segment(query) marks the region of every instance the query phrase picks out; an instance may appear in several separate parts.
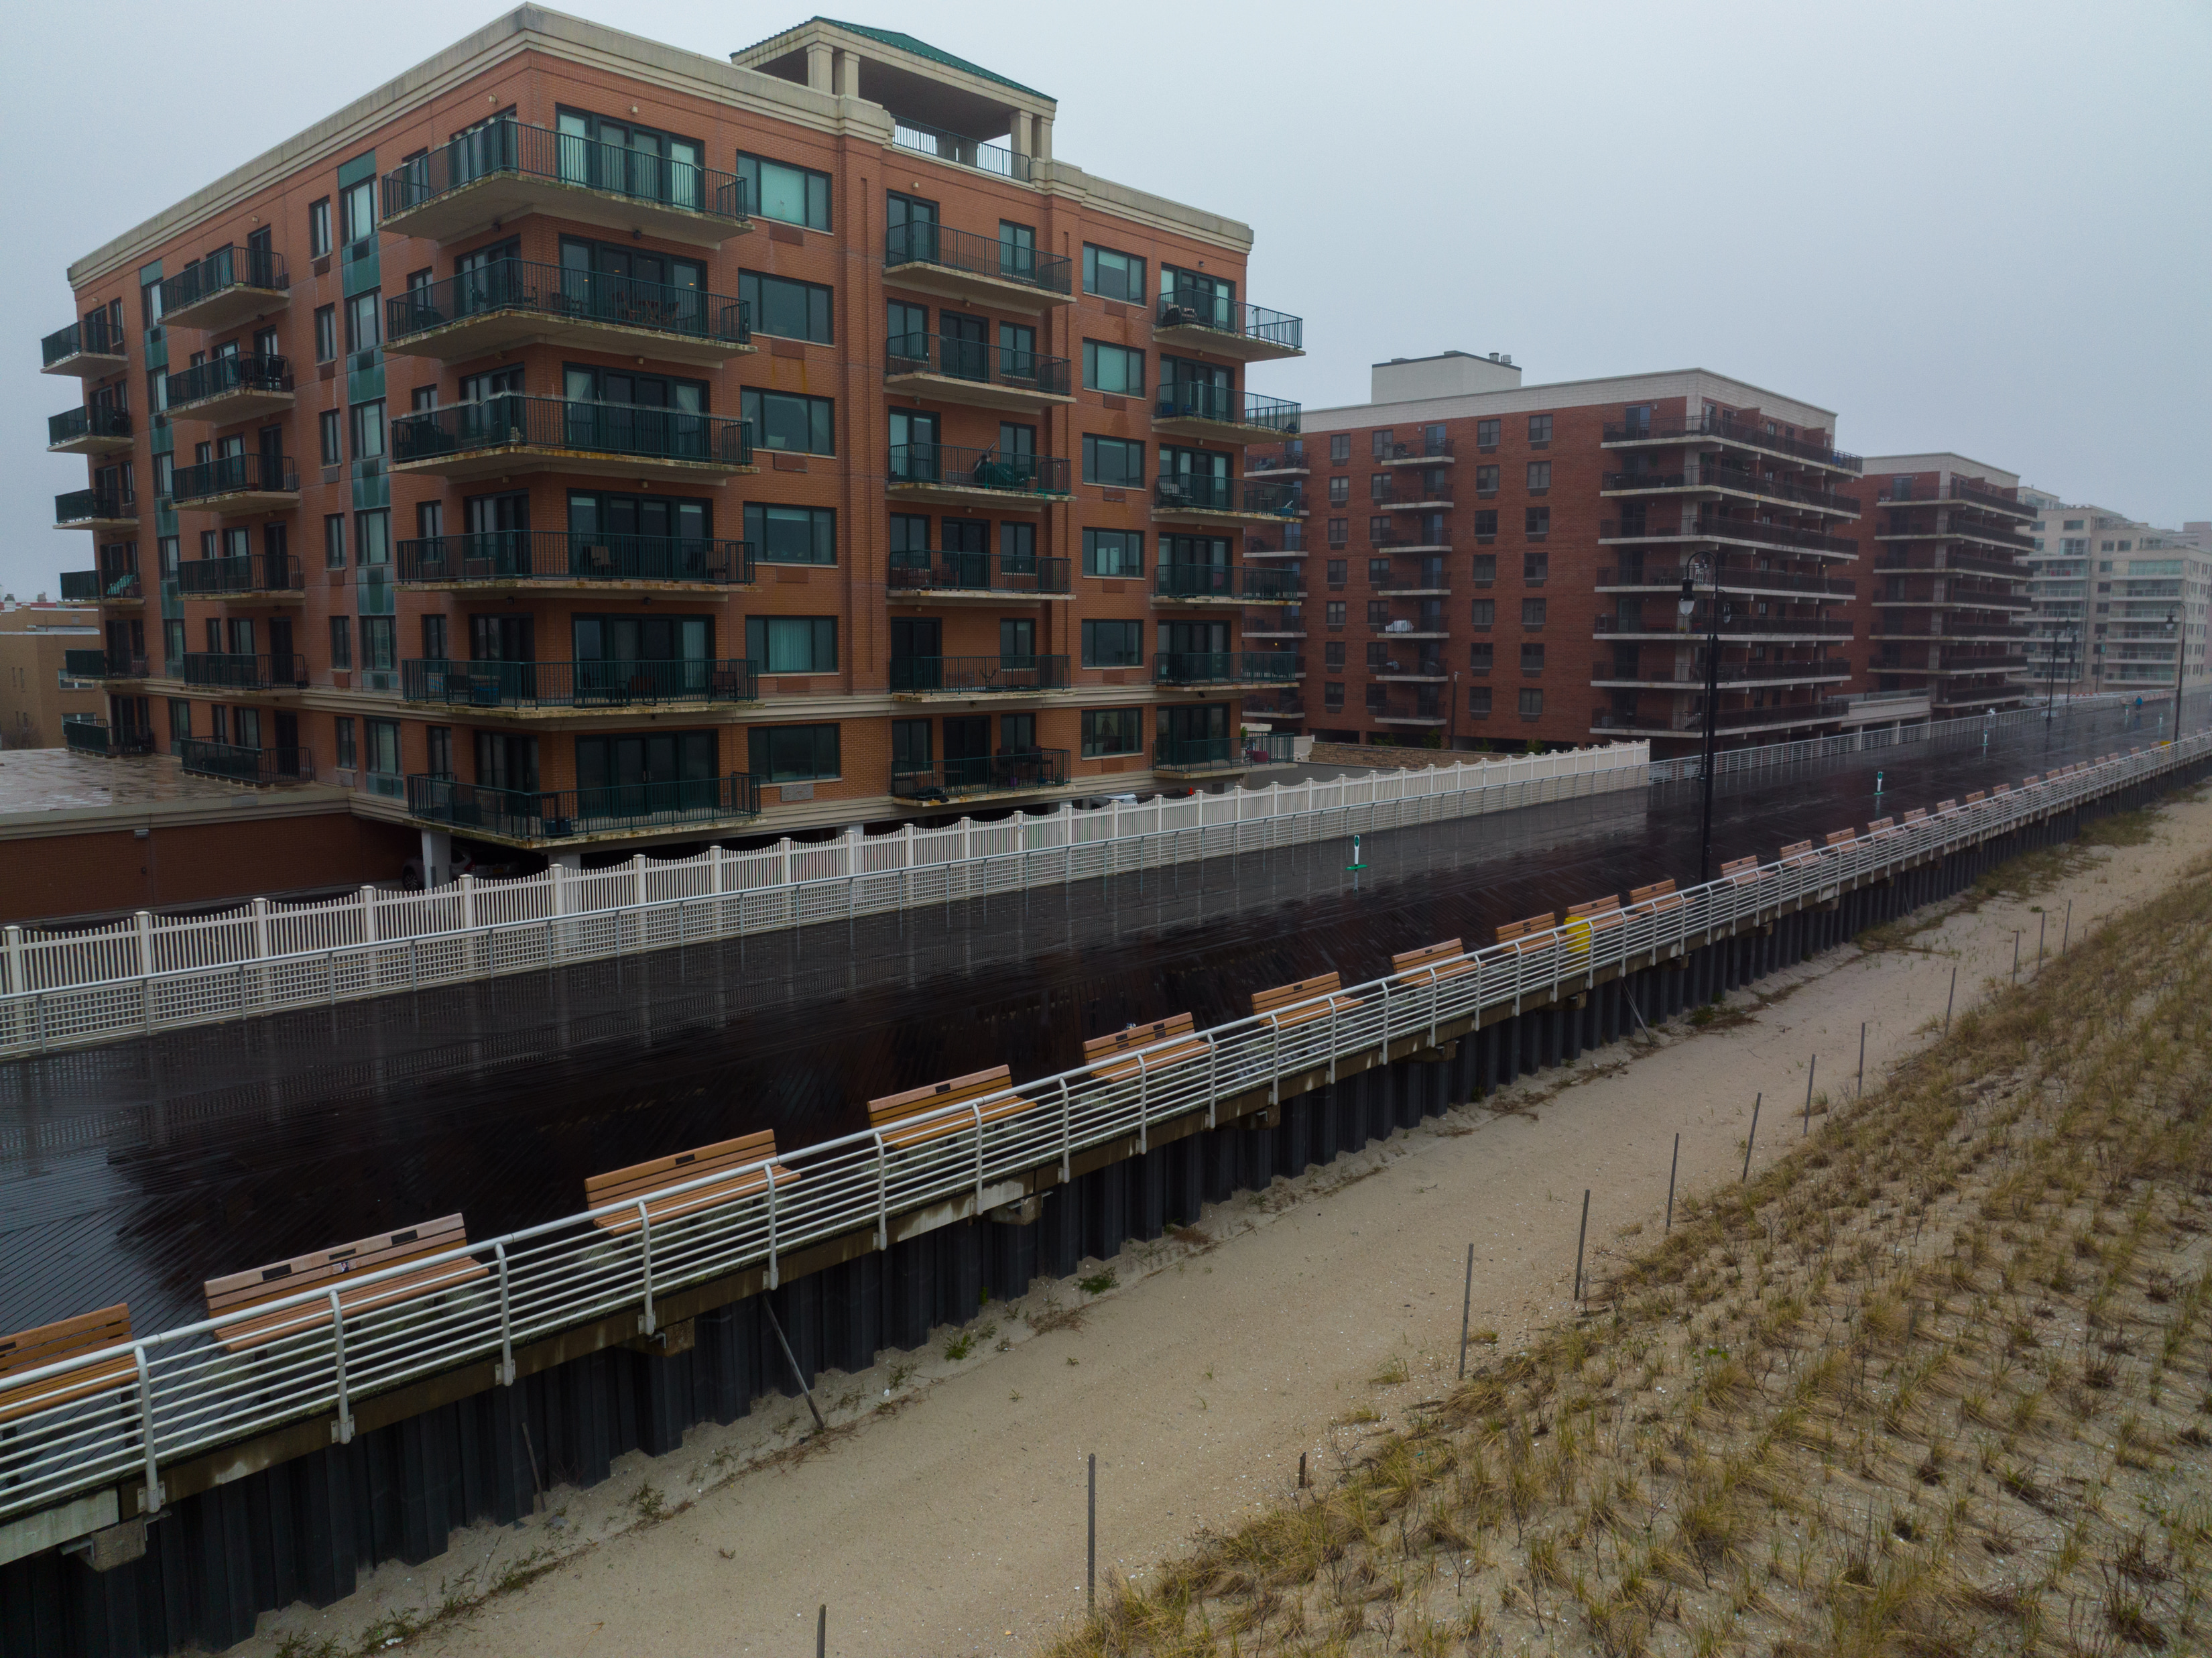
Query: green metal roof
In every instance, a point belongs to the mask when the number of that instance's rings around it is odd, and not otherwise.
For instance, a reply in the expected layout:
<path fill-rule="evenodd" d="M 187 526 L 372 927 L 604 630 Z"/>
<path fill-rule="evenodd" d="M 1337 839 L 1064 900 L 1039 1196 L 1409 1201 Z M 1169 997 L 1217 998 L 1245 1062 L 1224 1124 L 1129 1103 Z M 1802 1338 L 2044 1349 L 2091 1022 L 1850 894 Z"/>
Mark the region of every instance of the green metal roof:
<path fill-rule="evenodd" d="M 1051 100 L 1051 94 L 1047 94 L 948 52 L 904 33 L 875 28 L 818 15 L 810 21 L 825 23 L 860 35 L 880 43 L 1013 88 L 1036 97 Z"/>

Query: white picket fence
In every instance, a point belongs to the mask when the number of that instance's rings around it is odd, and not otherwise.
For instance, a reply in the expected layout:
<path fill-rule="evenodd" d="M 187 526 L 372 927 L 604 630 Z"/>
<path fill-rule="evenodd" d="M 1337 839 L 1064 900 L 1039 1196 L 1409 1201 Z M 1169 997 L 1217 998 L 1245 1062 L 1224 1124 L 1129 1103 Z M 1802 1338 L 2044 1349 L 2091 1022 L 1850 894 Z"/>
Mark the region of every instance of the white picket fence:
<path fill-rule="evenodd" d="M 53 932 L 7 927 L 0 946 L 0 1057 L 73 1046 L 318 1003 L 349 1000 L 1208 858 L 1646 785 L 1649 745 L 1635 743 L 1076 809 L 866 836 L 856 828 L 835 839 L 660 860 L 639 854 L 621 865 L 492 881 L 468 877 L 428 893 L 364 888 L 343 899 L 292 904 L 260 899 L 220 914 L 166 917 L 148 911 L 94 929 Z"/>

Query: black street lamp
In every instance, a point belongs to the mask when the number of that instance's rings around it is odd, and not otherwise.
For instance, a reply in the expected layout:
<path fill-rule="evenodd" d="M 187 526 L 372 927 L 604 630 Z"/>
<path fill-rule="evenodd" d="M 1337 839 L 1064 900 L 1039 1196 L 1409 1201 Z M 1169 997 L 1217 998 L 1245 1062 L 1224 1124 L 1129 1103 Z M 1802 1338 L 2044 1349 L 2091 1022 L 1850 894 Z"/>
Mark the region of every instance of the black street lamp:
<path fill-rule="evenodd" d="M 1692 555 L 1682 584 L 1678 612 L 1686 621 L 1695 613 L 1695 582 L 1710 575 L 1712 586 L 1708 607 L 1708 630 L 1702 775 L 1703 782 L 1700 884 L 1711 879 L 1712 825 L 1717 736 L 1720 628 L 1724 619 L 1717 559 L 1701 553 Z"/>
<path fill-rule="evenodd" d="M 2181 734 L 2181 715 L 2185 663 L 2185 643 L 2179 625 L 2179 613 L 2178 607 L 2170 609 L 2165 625 L 2166 634 L 2173 641 L 2177 666 L 2174 728 L 2172 740 L 2178 741 Z"/>

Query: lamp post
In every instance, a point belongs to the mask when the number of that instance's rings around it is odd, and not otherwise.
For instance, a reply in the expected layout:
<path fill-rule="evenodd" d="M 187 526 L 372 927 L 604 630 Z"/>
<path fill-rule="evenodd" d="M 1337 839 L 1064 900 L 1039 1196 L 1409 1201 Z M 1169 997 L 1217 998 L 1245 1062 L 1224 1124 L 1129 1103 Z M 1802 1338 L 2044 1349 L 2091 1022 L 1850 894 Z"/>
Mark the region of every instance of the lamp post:
<path fill-rule="evenodd" d="M 2181 734 L 2181 714 L 2185 664 L 2185 642 L 2179 625 L 2179 612 L 2178 607 L 2170 608 L 2166 622 L 2166 631 L 2174 645 L 2177 666 L 2174 728 L 2172 739 L 2177 743 Z"/>
<path fill-rule="evenodd" d="M 1701 553 L 1692 556 L 1677 607 L 1685 621 L 1693 616 L 1696 606 L 1695 584 L 1709 576 L 1712 588 L 1709 602 L 1703 754 L 1703 805 L 1701 834 L 1700 884 L 1710 880 L 1717 715 L 1719 631 L 1723 619 L 1717 558 Z"/>

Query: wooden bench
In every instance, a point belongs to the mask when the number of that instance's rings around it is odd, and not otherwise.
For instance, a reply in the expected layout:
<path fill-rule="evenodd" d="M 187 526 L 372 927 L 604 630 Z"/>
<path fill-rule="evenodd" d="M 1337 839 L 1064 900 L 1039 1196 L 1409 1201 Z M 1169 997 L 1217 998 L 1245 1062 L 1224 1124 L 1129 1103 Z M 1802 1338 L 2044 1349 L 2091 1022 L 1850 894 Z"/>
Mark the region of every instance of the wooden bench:
<path fill-rule="evenodd" d="M 1747 855 L 1735 859 L 1726 861 L 1721 865 L 1720 873 L 1722 879 L 1734 885 L 1751 884 L 1761 878 L 1759 860 L 1755 855 Z"/>
<path fill-rule="evenodd" d="M 94 1362 L 90 1356 L 131 1339 L 131 1325 L 127 1304 L 118 1304 L 0 1338 L 0 1424 L 132 1384 L 137 1375 L 135 1360 L 128 1354 Z M 85 1361 L 76 1368 L 36 1382 L 4 1386 L 7 1378 L 72 1360 Z"/>
<path fill-rule="evenodd" d="M 1466 957 L 1462 940 L 1455 938 L 1410 951 L 1395 954 L 1391 958 L 1394 976 L 1425 983 L 1475 972 L 1480 964 Z"/>
<path fill-rule="evenodd" d="M 2010 784 L 2002 783 L 1994 786 L 1993 793 L 1994 796 L 2002 796 L 2010 794 Z"/>
<path fill-rule="evenodd" d="M 1969 794 L 1965 800 L 1965 805 L 1970 808 L 1984 803 L 1986 799 L 1986 792 L 1978 790 Z"/>
<path fill-rule="evenodd" d="M 1003 1065 L 868 1101 L 869 1125 L 881 1133 L 885 1145 L 896 1149 L 908 1148 L 963 1131 L 975 1125 L 978 1115 L 973 1112 L 925 1119 L 925 1115 L 945 1106 L 969 1103 L 1011 1087 L 1010 1067 Z M 1035 1102 L 1010 1094 L 980 1109 L 983 1124 L 1001 1120 L 1030 1109 Z"/>
<path fill-rule="evenodd" d="M 1511 944 L 1517 954 L 1547 947 L 1553 942 L 1549 936 L 1558 923 L 1555 914 L 1547 913 L 1499 925 L 1496 931 L 1496 943 Z"/>
<path fill-rule="evenodd" d="M 1598 932 L 1622 925 L 1626 918 L 1617 893 L 1569 907 L 1564 925 L 1571 948 L 1581 954 L 1589 951 Z"/>
<path fill-rule="evenodd" d="M 1857 836 L 1854 831 L 1848 829 L 1828 832 L 1825 837 L 1824 850 L 1832 850 L 1849 846 L 1856 842 Z"/>
<path fill-rule="evenodd" d="M 1880 838 L 1887 837 L 1894 832 L 1894 819 L 1886 816 L 1877 820 L 1870 820 L 1868 826 L 1869 838 Z"/>
<path fill-rule="evenodd" d="M 1905 814 L 1904 822 L 1907 827 L 1925 822 L 1929 815 L 1926 808 L 1910 808 Z"/>
<path fill-rule="evenodd" d="M 1778 863 L 1784 867 L 1793 868 L 1817 861 L 1817 855 L 1809 838 L 1782 846 L 1778 855 Z"/>
<path fill-rule="evenodd" d="M 206 1281 L 203 1288 L 210 1318 L 224 1318 L 318 1286 L 334 1287 L 345 1278 L 392 1268 L 466 1244 L 465 1217 L 458 1213 L 261 1267 Z M 375 1283 L 339 1291 L 339 1306 L 349 1316 L 441 1292 L 486 1275 L 483 1264 L 466 1257 L 426 1265 Z M 231 1352 L 246 1350 L 319 1326 L 331 1319 L 330 1299 L 326 1296 L 227 1325 L 217 1332 L 222 1344 Z"/>
<path fill-rule="evenodd" d="M 1086 1040 L 1082 1046 L 1086 1064 L 1101 1078 L 1115 1081 L 1139 1076 L 1150 1070 L 1208 1053 L 1210 1045 L 1202 1039 L 1195 1039 L 1194 1016 L 1187 1012 Z"/>
<path fill-rule="evenodd" d="M 1253 1015 L 1268 1017 L 1279 1028 L 1330 1016 L 1334 1010 L 1333 1002 L 1322 1001 L 1302 1007 L 1294 1005 L 1317 997 L 1333 997 L 1342 991 L 1340 976 L 1334 972 L 1287 984 L 1252 993 L 1251 1003 Z"/>
<path fill-rule="evenodd" d="M 1677 891 L 1674 879 L 1668 878 L 1660 881 L 1632 887 L 1630 893 L 1631 913 L 1646 911 L 1656 913 L 1680 906 L 1686 901 Z"/>
<path fill-rule="evenodd" d="M 1936 810 L 1939 815 L 1949 814 L 1960 809 L 1958 802 L 1954 799 L 1947 799 L 1939 802 Z"/>
<path fill-rule="evenodd" d="M 799 1178 L 797 1173 L 770 1161 L 765 1169 L 756 1165 L 774 1158 L 777 1151 L 774 1131 L 763 1131 L 586 1178 L 586 1206 L 591 1210 L 617 1203 L 629 1203 L 626 1209 L 594 1216 L 594 1224 L 612 1233 L 636 1229 L 641 1222 L 635 1201 L 672 1186 L 726 1170 L 727 1175 L 696 1189 L 646 1203 L 645 1212 L 655 1225 L 767 1190 L 771 1183 L 779 1187 Z"/>

